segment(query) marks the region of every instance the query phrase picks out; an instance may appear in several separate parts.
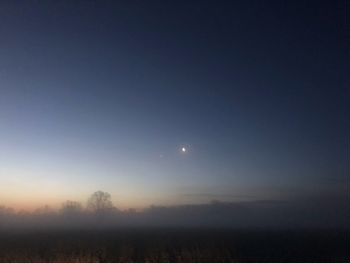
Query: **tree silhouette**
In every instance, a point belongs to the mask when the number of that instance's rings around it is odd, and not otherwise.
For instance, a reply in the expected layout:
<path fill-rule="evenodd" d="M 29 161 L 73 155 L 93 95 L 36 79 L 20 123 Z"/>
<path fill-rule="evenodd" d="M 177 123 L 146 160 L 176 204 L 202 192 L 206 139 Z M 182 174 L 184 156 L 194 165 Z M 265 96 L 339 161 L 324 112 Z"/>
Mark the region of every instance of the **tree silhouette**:
<path fill-rule="evenodd" d="M 80 203 L 75 201 L 68 200 L 62 204 L 61 213 L 65 214 L 66 215 L 74 215 L 78 214 L 82 212 L 82 207 Z"/>
<path fill-rule="evenodd" d="M 101 214 L 105 213 L 109 211 L 113 208 L 113 205 L 111 200 L 111 196 L 109 193 L 101 191 L 97 191 L 93 193 L 88 200 L 87 206 L 88 210 L 89 210 L 97 214 Z"/>
<path fill-rule="evenodd" d="M 43 205 L 45 206 L 40 207 L 35 210 L 35 214 L 38 215 L 52 215 L 56 212 L 48 205 Z"/>

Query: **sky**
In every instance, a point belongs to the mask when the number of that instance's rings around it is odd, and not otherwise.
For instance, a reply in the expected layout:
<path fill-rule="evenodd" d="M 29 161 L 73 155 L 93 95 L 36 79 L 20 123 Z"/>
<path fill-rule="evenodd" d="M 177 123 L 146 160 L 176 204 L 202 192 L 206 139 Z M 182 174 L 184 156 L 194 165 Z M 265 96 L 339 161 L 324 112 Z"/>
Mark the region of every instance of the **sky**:
<path fill-rule="evenodd" d="M 168 205 L 209 202 L 214 199 L 224 201 L 305 199 L 313 196 L 349 198 L 350 186 L 350 21 L 350 4 L 345 1 L 216 1 L 0 1 L 0 203 L 20 209 L 37 207 L 46 204 L 57 206 L 67 199 L 85 202 L 90 194 L 97 190 L 109 191 L 116 206 L 122 208 L 134 207 L 140 208 L 155 204 Z"/>

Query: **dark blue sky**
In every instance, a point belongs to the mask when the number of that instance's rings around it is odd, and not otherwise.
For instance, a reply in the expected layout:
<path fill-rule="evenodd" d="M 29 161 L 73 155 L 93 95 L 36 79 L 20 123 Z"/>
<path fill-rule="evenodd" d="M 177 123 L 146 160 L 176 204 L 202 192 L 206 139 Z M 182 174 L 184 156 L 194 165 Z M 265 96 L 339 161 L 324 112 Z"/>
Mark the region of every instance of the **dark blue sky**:
<path fill-rule="evenodd" d="M 41 203 L 43 198 L 53 204 L 69 199 L 84 199 L 91 191 L 102 189 L 111 192 L 117 204 L 123 207 L 194 202 L 206 202 L 212 199 L 230 200 L 303 198 L 312 195 L 345 195 L 350 189 L 350 50 L 350 4 L 345 1 L 308 1 L 304 3 L 273 1 L 244 1 L 232 3 L 224 1 L 2 1 L 0 5 L 0 156 L 1 199 L 18 206 Z M 184 154 L 180 152 L 182 145 L 189 150 Z"/>

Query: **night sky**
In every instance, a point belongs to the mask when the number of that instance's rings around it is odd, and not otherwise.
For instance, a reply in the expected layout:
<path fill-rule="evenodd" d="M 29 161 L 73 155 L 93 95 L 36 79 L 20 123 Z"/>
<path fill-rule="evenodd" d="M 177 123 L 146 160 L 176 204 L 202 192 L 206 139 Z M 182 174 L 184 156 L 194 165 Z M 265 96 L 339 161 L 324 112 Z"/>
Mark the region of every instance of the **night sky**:
<path fill-rule="evenodd" d="M 225 201 L 306 199 L 319 197 L 348 199 L 350 190 L 350 1 L 338 1 L 0 1 L 0 202 L 20 209 L 46 204 L 54 206 L 67 199 L 83 201 L 93 192 L 100 189 L 111 193 L 115 205 L 122 208 L 209 202 L 214 199 Z"/>

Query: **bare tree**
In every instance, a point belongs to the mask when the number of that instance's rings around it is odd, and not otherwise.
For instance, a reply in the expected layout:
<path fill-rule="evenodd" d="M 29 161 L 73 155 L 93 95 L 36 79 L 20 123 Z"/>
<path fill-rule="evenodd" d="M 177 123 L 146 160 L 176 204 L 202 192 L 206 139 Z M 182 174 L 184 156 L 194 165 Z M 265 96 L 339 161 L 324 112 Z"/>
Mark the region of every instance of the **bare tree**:
<path fill-rule="evenodd" d="M 109 193 L 101 191 L 96 191 L 98 192 L 93 193 L 88 200 L 87 206 L 88 210 L 95 212 L 97 214 L 102 214 L 108 212 L 112 210 L 113 206 L 111 199 L 111 195 Z"/>

